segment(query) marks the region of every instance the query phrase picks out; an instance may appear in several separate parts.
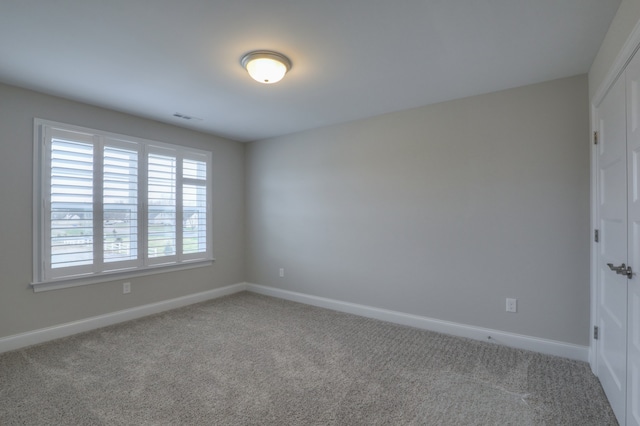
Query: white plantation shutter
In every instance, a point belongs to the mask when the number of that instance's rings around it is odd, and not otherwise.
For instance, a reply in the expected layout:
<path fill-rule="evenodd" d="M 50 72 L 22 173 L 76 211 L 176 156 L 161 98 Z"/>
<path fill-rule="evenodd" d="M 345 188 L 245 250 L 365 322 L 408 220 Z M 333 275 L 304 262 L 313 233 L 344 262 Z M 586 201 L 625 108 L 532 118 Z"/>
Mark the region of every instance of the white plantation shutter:
<path fill-rule="evenodd" d="M 176 172 L 177 162 L 175 156 L 150 153 L 148 157 L 148 209 L 147 213 L 148 235 L 148 245 L 147 249 L 149 258 L 176 256 L 176 228 L 177 222 L 176 189 Z M 163 258 L 162 262 L 167 261 Z"/>
<path fill-rule="evenodd" d="M 62 280 L 82 280 L 89 277 L 180 265 L 185 262 L 212 262 L 210 190 L 211 186 L 211 153 L 174 145 L 165 144 L 36 119 L 34 187 L 40 207 L 34 210 L 34 229 L 36 240 L 34 251 L 34 288 Z"/>
<path fill-rule="evenodd" d="M 86 135 L 52 131 L 49 156 L 50 160 L 49 189 L 50 193 L 48 217 L 49 236 L 48 241 L 49 268 L 51 276 L 62 275 L 56 270 L 63 268 L 76 274 L 91 271 L 94 257 L 93 246 L 93 163 L 94 159 L 92 138 Z"/>
<path fill-rule="evenodd" d="M 137 146 L 130 144 L 108 141 L 104 148 L 103 161 L 103 254 L 104 262 L 115 268 L 139 264 L 139 247 L 138 204 L 139 200 L 138 189 L 138 155 Z"/>
<path fill-rule="evenodd" d="M 206 189 L 207 175 L 207 164 L 205 159 L 183 159 L 183 189 L 182 193 L 183 225 L 183 255 L 185 258 L 197 254 L 207 252 L 207 231 L 208 227 L 207 218 L 207 193 Z"/>

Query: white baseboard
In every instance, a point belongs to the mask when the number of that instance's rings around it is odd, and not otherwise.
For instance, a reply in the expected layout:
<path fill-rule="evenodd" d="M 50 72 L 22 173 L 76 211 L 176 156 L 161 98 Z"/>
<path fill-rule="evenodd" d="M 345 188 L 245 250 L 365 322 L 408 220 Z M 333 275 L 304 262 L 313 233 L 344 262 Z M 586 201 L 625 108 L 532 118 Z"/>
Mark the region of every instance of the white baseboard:
<path fill-rule="evenodd" d="M 145 305 L 98 316 L 23 333 L 6 337 L 0 339 L 0 353 L 5 352 L 87 331 L 169 310 L 204 301 L 217 298 L 239 292 L 247 289 L 247 283 L 240 283 L 164 301 Z"/>
<path fill-rule="evenodd" d="M 283 299 L 385 321 L 451 335 L 496 343 L 511 347 L 587 362 L 589 358 L 589 347 L 490 329 L 451 322 L 410 314 L 346 302 L 249 283 L 246 287 L 248 291 Z"/>
<path fill-rule="evenodd" d="M 589 357 L 589 347 L 467 325 L 415 315 L 310 295 L 255 284 L 239 283 L 216 289 L 106 314 L 98 316 L 6 337 L 0 339 L 0 353 L 10 351 L 64 337 L 169 310 L 247 290 L 252 292 L 320 307 L 428 330 L 477 340 L 488 341 L 508 346 L 587 362 Z"/>

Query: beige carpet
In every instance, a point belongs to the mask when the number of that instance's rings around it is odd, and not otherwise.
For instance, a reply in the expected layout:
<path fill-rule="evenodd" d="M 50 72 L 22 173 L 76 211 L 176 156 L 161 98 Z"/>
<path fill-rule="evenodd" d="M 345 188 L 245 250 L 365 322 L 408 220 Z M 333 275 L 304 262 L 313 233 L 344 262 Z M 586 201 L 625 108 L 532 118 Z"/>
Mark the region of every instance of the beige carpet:
<path fill-rule="evenodd" d="M 242 293 L 9 353 L 0 355 L 0 425 L 436 425 L 612 425 L 616 423 L 599 383 L 584 363 L 414 329 L 249 293 Z"/>

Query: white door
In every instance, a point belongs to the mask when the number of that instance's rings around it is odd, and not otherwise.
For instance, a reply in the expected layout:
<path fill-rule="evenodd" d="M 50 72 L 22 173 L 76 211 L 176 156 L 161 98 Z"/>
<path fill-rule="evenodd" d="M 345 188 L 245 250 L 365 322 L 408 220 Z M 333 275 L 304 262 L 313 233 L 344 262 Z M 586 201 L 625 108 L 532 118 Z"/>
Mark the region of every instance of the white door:
<path fill-rule="evenodd" d="M 625 79 L 623 74 L 617 81 L 598 107 L 599 137 L 597 150 L 598 178 L 598 211 L 600 240 L 598 246 L 598 303 L 597 324 L 599 331 L 599 340 L 597 340 L 597 373 L 614 412 L 620 424 L 625 426 L 627 383 L 626 352 L 627 340 L 627 278 L 612 271 L 608 264 L 618 267 L 623 263 L 627 264 L 627 161 Z"/>
<path fill-rule="evenodd" d="M 628 329 L 627 352 L 627 409 L 626 422 L 627 426 L 640 426 L 640 279 L 637 272 L 640 272 L 640 109 L 640 54 L 636 54 L 629 64 L 626 69 L 627 117 L 627 147 L 628 181 L 628 259 L 630 264 L 636 272 L 628 282 Z"/>

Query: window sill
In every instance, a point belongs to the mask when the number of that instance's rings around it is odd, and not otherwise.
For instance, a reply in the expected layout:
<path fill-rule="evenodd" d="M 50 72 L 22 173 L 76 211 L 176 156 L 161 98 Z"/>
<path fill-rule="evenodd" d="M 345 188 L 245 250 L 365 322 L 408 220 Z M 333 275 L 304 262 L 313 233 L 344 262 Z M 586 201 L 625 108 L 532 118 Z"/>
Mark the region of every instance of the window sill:
<path fill-rule="evenodd" d="M 179 264 L 163 265 L 146 268 L 123 271 L 118 271 L 96 275 L 88 275 L 77 277 L 60 279 L 42 282 L 35 282 L 30 284 L 34 292 L 40 292 L 88 285 L 131 278 L 136 277 L 153 275 L 161 273 L 185 270 L 204 267 L 212 265 L 215 259 L 209 259 L 207 260 L 200 260 L 188 262 L 183 262 Z"/>

